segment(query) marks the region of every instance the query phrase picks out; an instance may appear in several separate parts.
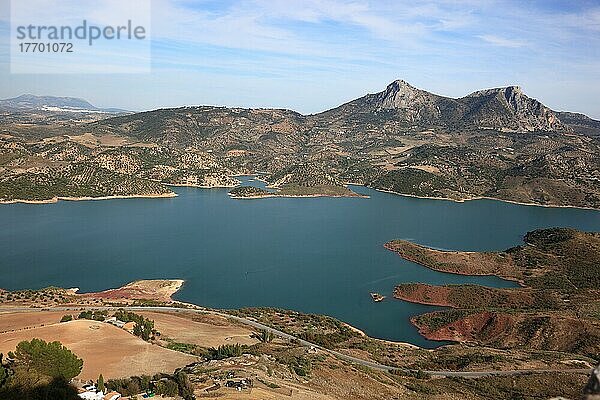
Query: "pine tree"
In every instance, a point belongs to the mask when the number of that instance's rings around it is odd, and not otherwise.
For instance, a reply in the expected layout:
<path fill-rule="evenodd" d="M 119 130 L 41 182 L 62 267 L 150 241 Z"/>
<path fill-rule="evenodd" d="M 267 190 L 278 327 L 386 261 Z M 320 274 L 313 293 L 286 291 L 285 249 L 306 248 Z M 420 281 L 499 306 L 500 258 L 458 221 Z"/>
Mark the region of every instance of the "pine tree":
<path fill-rule="evenodd" d="M 19 364 L 23 365 L 51 378 L 63 379 L 68 382 L 80 373 L 84 362 L 58 341 L 48 343 L 43 340 L 34 338 L 30 341 L 23 341 L 18 344 L 15 352 L 11 356 Z"/>
<path fill-rule="evenodd" d="M 102 374 L 100 374 L 98 378 L 98 380 L 97 387 L 99 391 L 104 392 L 105 390 L 104 379 Z"/>

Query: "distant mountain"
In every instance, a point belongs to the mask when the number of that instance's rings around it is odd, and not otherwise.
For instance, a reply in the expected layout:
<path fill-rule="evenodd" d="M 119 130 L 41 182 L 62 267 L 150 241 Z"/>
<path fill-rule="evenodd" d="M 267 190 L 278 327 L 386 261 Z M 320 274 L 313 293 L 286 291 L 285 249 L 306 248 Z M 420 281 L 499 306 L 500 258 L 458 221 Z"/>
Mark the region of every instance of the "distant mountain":
<path fill-rule="evenodd" d="M 96 107 L 84 99 L 71 97 L 39 96 L 29 94 L 25 94 L 14 98 L 0 100 L 0 110 L 12 112 L 42 111 L 59 112 L 92 112 L 115 113 L 123 113 L 128 111 L 114 108 L 104 109 Z"/>
<path fill-rule="evenodd" d="M 452 130 L 461 130 L 470 128 L 520 132 L 539 131 L 570 131 L 569 127 L 562 123 L 556 113 L 538 101 L 525 95 L 518 86 L 482 90 L 457 99 L 436 95 L 414 87 L 402 80 L 395 80 L 382 92 L 370 94 L 314 116 L 319 120 L 350 124 L 357 123 L 374 123 L 378 120 L 382 123 L 393 122 L 425 128 L 443 127 Z"/>

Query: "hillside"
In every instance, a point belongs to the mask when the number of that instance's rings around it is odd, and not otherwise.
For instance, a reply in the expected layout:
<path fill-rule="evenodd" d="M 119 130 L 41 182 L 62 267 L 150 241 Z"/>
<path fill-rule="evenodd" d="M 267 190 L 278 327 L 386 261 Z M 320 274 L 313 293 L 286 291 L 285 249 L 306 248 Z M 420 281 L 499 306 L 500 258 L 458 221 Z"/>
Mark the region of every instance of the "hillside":
<path fill-rule="evenodd" d="M 578 114 L 554 112 L 515 86 L 479 91 L 457 99 L 433 94 L 397 79 L 379 93 L 370 94 L 319 114 L 305 115 L 282 109 L 249 109 L 203 106 L 163 109 L 109 118 L 75 113 L 3 111 L 0 160 L 14 157 L 13 148 L 27 147 L 31 157 L 20 162 L 20 168 L 4 167 L 0 172 L 2 179 L 28 171 L 35 166 L 34 160 L 48 162 L 44 147 L 52 143 L 67 142 L 95 148 L 91 155 L 103 154 L 102 159 L 127 159 L 128 167 L 117 172 L 160 182 L 204 186 L 232 186 L 234 175 L 262 172 L 271 186 L 302 188 L 302 192 L 320 192 L 309 188 L 319 186 L 332 187 L 337 194 L 350 182 L 407 195 L 444 198 L 460 201 L 483 197 L 533 204 L 600 208 L 600 142 L 597 135 L 599 122 Z M 209 161 L 208 180 L 204 161 L 182 162 L 183 153 L 190 157 Z M 160 149 L 160 154 L 139 154 L 157 152 L 138 148 Z M 75 99 L 64 104 L 84 106 Z M 91 165 L 98 164 L 92 156 Z"/>
<path fill-rule="evenodd" d="M 349 126 L 354 123 L 377 124 L 395 122 L 401 126 L 417 126 L 425 129 L 442 128 L 452 131 L 468 129 L 487 129 L 501 131 L 530 132 L 534 131 L 555 132 L 567 132 L 571 129 L 562 123 L 557 114 L 536 100 L 526 96 L 518 86 L 482 90 L 457 99 L 436 95 L 414 87 L 402 80 L 397 80 L 388 85 L 384 91 L 374 94 L 370 94 L 336 108 L 314 116 L 315 120 Z"/>
<path fill-rule="evenodd" d="M 110 136 L 101 140 L 89 135 L 73 139 L 63 137 L 31 143 L 0 138 L 0 202 L 25 201 L 46 201 L 61 198 L 94 198 L 118 196 L 129 197 L 133 196 L 156 197 L 175 196 L 165 184 L 211 187 L 231 187 L 237 185 L 237 180 L 231 177 L 232 173 L 208 154 L 187 152 L 180 150 L 157 146 L 139 146 Z"/>
<path fill-rule="evenodd" d="M 184 281 L 135 281 L 123 287 L 95 293 L 76 294 L 71 290 L 52 288 L 9 292 L 0 290 L 0 347 L 4 353 L 14 350 L 21 341 L 41 338 L 46 341 L 58 340 L 84 362 L 68 377 L 77 376 L 71 383 L 80 387 L 79 379 L 94 380 L 101 374 L 107 387 L 129 397 L 151 389 L 157 394 L 178 395 L 177 387 L 189 389 L 185 398 L 195 398 L 252 399 L 290 398 L 327 400 L 336 399 L 481 399 L 548 398 L 561 395 L 578 398 L 588 378 L 592 359 L 577 354 L 542 351 L 530 348 L 501 350 L 484 347 L 453 345 L 427 350 L 410 345 L 371 338 L 333 317 L 271 308 L 245 308 L 233 310 L 216 310 L 173 301 L 170 297 Z M 15 356 L 14 360 L 0 359 L 0 371 L 7 371 L 0 383 L 0 397 L 8 399 L 24 399 L 28 393 L 48 390 L 48 362 L 26 364 L 24 357 Z M 138 321 L 145 328 L 130 333 L 116 321 Z M 383 363 L 397 368 L 370 368 L 371 363 Z M 28 360 L 46 360 L 47 352 L 41 352 Z M 71 388 L 73 400 L 77 398 L 68 378 L 60 387 Z M 505 376 L 492 376 L 484 371 L 491 371 L 504 371 Z M 38 305 L 27 312 L 18 311 L 33 304 Z M 546 372 L 523 372 L 538 369 Z M 453 376 L 457 373 L 467 377 Z"/>
<path fill-rule="evenodd" d="M 497 289 L 471 285 L 434 286 L 417 283 L 397 285 L 394 294 L 396 298 L 407 301 L 453 308 L 417 316 L 411 320 L 423 335 L 433 340 L 452 340 L 462 342 L 472 342 L 498 348 L 528 348 L 575 352 L 598 358 L 600 354 L 600 303 L 597 298 L 600 285 L 600 234 L 595 232 L 582 232 L 566 228 L 552 228 L 533 231 L 526 234 L 522 245 L 498 253 L 453 252 L 434 250 L 404 241 L 387 242 L 386 247 L 406 259 L 438 271 L 472 275 L 489 274 L 520 281 L 523 288 L 507 289 Z"/>
<path fill-rule="evenodd" d="M 0 100 L 0 110 L 10 109 L 27 110 L 42 109 L 50 107 L 75 110 L 89 110 L 96 111 L 101 110 L 97 107 L 85 100 L 80 98 L 67 97 L 37 96 L 29 94 L 25 94 L 14 98 L 4 99 Z"/>

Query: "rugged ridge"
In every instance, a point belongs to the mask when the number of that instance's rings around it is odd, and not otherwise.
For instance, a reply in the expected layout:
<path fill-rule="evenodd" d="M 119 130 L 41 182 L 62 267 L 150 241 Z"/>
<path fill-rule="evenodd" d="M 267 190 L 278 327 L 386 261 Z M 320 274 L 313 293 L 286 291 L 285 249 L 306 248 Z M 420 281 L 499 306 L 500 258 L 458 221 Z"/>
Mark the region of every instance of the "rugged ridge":
<path fill-rule="evenodd" d="M 572 130 L 561 122 L 557 114 L 535 99 L 530 98 L 525 95 L 519 86 L 509 86 L 509 87 L 490 89 L 475 92 L 461 99 L 466 108 L 465 119 L 470 120 L 479 127 L 490 129 L 521 131 L 544 131 L 549 132 L 560 131 L 564 132 Z"/>
<path fill-rule="evenodd" d="M 441 96 L 416 88 L 402 80 L 395 80 L 384 91 L 367 95 L 336 108 L 317 115 L 317 118 L 330 118 L 340 122 L 353 120 L 379 114 L 381 123 L 391 120 L 412 124 L 424 127 L 440 126 L 450 130 L 459 130 L 467 128 L 478 128 L 520 132 L 542 131 L 549 132 L 567 132 L 571 129 L 562 123 L 556 113 L 538 101 L 525 95 L 519 86 L 512 86 L 481 90 L 457 99 Z"/>

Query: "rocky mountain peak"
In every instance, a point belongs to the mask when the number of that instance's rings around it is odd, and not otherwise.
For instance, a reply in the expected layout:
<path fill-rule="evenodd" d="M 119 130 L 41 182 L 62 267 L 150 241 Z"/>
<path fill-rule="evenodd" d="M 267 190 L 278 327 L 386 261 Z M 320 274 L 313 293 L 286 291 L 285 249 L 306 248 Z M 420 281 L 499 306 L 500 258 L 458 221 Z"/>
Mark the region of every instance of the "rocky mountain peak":
<path fill-rule="evenodd" d="M 485 89 L 473 92 L 465 97 L 481 97 L 498 96 L 502 96 L 508 99 L 508 98 L 520 96 L 522 95 L 525 96 L 521 87 L 516 85 L 509 86 L 496 88 Z"/>
<path fill-rule="evenodd" d="M 392 82 L 381 92 L 370 94 L 318 115 L 322 117 L 339 120 L 345 120 L 349 123 L 354 124 L 361 120 L 374 121 L 373 117 L 382 123 L 389 121 L 427 127 L 442 126 L 449 130 L 472 129 L 484 129 L 511 132 L 556 131 L 570 131 L 569 127 L 561 122 L 557 114 L 535 99 L 528 97 L 518 85 L 479 90 L 459 99 L 437 95 L 415 87 L 403 80 L 399 79 Z"/>
<path fill-rule="evenodd" d="M 436 96 L 428 92 L 416 88 L 403 80 L 396 80 L 388 85 L 384 91 L 377 94 L 377 98 L 376 101 L 379 107 L 385 109 L 403 109 L 401 110 L 420 108 L 432 103 Z"/>
<path fill-rule="evenodd" d="M 473 116 L 474 121 L 478 126 L 511 131 L 546 131 L 569 130 L 561 122 L 556 114 L 537 100 L 529 97 L 524 93 L 520 86 L 509 86 L 482 90 L 470 94 L 462 99 L 469 106 L 469 114 Z"/>
<path fill-rule="evenodd" d="M 399 79 L 394 81 L 387 86 L 387 90 L 405 91 L 409 91 L 418 90 L 407 82 L 403 80 Z"/>

